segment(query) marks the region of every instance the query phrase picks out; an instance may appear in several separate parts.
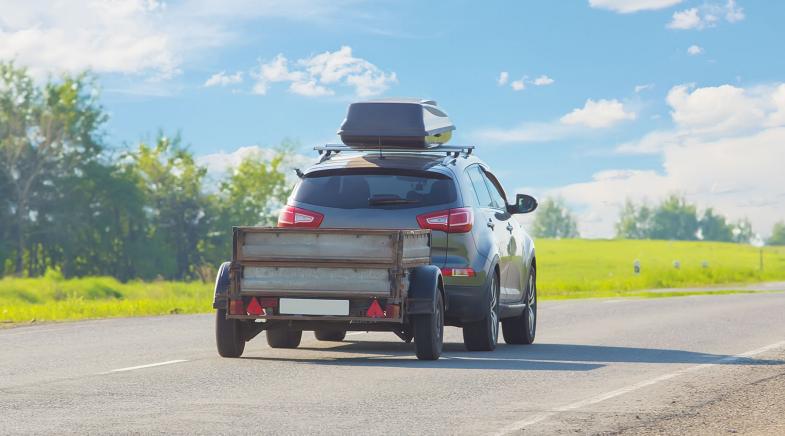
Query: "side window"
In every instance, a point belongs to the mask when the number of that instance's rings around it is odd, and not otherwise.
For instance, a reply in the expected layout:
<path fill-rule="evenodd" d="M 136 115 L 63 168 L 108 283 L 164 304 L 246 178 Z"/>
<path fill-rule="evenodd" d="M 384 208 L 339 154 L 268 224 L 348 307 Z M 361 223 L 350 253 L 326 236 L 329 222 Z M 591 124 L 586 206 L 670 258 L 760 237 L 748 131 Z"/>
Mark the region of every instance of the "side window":
<path fill-rule="evenodd" d="M 483 176 L 479 167 L 475 165 L 470 167 L 466 171 L 471 181 L 479 206 L 484 207 L 494 207 L 493 201 L 486 184 L 483 179 Z"/>
<path fill-rule="evenodd" d="M 492 198 L 495 208 L 504 210 L 506 207 L 506 203 L 503 196 L 495 185 L 488 177 L 483 170 L 482 176 L 486 184 Z"/>

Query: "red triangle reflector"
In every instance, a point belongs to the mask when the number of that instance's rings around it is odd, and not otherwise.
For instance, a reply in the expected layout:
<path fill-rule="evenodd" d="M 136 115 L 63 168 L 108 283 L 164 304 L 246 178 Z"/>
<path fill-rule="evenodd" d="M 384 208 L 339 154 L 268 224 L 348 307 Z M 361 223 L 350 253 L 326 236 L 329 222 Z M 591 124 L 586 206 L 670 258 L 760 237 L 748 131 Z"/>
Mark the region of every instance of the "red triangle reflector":
<path fill-rule="evenodd" d="M 258 301 L 255 297 L 253 297 L 247 307 L 247 310 L 248 314 L 253 315 L 261 315 L 264 311 Z"/>
<path fill-rule="evenodd" d="M 375 318 L 383 317 L 384 313 L 378 301 L 379 300 L 374 300 L 368 309 L 366 314 L 368 317 Z"/>

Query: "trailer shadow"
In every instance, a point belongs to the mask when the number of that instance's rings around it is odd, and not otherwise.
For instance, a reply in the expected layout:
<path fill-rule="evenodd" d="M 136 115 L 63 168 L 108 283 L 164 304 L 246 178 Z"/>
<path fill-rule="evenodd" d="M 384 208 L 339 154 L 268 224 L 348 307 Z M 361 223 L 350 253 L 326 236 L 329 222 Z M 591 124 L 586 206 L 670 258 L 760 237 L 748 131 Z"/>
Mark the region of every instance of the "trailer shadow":
<path fill-rule="evenodd" d="M 283 361 L 307 364 L 336 366 L 426 368 L 430 367 L 464 369 L 516 370 L 531 371 L 591 371 L 605 366 L 609 363 L 709 364 L 728 365 L 785 365 L 785 360 L 766 360 L 743 357 L 669 349 L 664 349 L 568 344 L 536 344 L 525 346 L 500 344 L 494 352 L 467 352 L 462 343 L 445 343 L 441 359 L 437 361 L 418 361 L 414 355 L 414 345 L 397 342 L 347 341 L 332 347 L 301 347 L 297 350 L 325 353 L 323 358 L 308 358 L 269 356 L 250 356 L 244 358 L 267 361 Z"/>

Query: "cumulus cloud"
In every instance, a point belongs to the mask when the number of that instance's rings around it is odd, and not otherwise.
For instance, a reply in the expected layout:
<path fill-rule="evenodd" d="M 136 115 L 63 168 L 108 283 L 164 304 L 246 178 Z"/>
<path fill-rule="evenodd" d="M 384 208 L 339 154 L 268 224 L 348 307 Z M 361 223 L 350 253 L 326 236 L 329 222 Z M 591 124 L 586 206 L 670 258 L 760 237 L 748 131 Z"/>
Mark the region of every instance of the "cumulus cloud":
<path fill-rule="evenodd" d="M 88 68 L 100 73 L 134 73 L 151 72 L 158 76 L 169 77 L 179 72 L 180 61 L 172 35 L 161 27 L 162 15 L 166 8 L 164 3 L 153 0 L 130 0 L 122 2 L 99 1 L 85 2 L 48 2 L 41 0 L 18 2 L 5 0 L 0 2 L 0 58 L 16 59 L 18 63 L 29 67 L 34 74 L 39 75 L 50 72 L 78 72 Z"/>
<path fill-rule="evenodd" d="M 644 10 L 656 10 L 670 7 L 682 2 L 682 0 L 589 0 L 590 7 L 604 9 L 624 14 L 636 12 Z"/>
<path fill-rule="evenodd" d="M 203 87 L 225 86 L 242 83 L 243 79 L 243 72 L 237 72 L 234 74 L 228 74 L 224 71 L 215 74 L 206 80 Z"/>
<path fill-rule="evenodd" d="M 745 16 L 743 9 L 736 4 L 735 0 L 729 0 L 723 5 L 711 3 L 707 3 L 699 7 L 695 7 L 675 12 L 672 16 L 672 20 L 668 23 L 667 27 L 672 29 L 681 30 L 696 29 L 700 30 L 709 27 L 713 27 L 717 25 L 723 17 L 728 23 L 734 23 L 743 20 Z"/>
<path fill-rule="evenodd" d="M 525 87 L 524 79 L 522 79 L 511 82 L 511 88 L 515 91 L 519 91 L 524 90 L 526 86 Z"/>
<path fill-rule="evenodd" d="M 500 86 L 503 86 L 507 84 L 509 79 L 509 73 L 506 71 L 501 71 L 499 77 L 497 80 L 497 84 Z"/>
<path fill-rule="evenodd" d="M 276 156 L 277 150 L 273 148 L 252 145 L 250 146 L 244 146 L 230 152 L 223 151 L 197 156 L 196 163 L 207 168 L 208 174 L 211 178 L 220 179 L 237 167 L 244 160 L 249 158 L 254 159 L 268 161 Z M 285 170 L 304 167 L 313 163 L 315 158 L 296 153 L 289 156 L 284 163 Z"/>
<path fill-rule="evenodd" d="M 593 237 L 612 237 L 619 211 L 626 199 L 655 202 L 672 193 L 680 194 L 703 207 L 713 207 L 733 220 L 749 217 L 757 233 L 768 234 L 774 222 L 785 216 L 785 173 L 781 168 L 785 158 L 785 90 L 785 83 L 747 88 L 740 88 L 729 85 L 699 88 L 689 85 L 680 85 L 671 89 L 666 99 L 674 125 L 672 130 L 650 132 L 637 141 L 620 145 L 616 150 L 621 153 L 646 153 L 660 155 L 663 163 L 660 170 L 644 170 L 612 169 L 599 172 L 588 181 L 551 189 L 548 195 L 560 195 L 580 211 L 579 216 L 581 233 Z"/>
<path fill-rule="evenodd" d="M 367 60 L 353 56 L 351 47 L 343 46 L 338 51 L 321 53 L 308 58 L 303 58 L 291 63 L 282 53 L 268 63 L 261 63 L 252 75 L 256 81 L 253 88 L 254 93 L 262 95 L 266 94 L 271 84 L 279 82 L 288 83 L 290 92 L 300 95 L 312 97 L 331 95 L 335 94 L 334 86 L 352 88 L 355 95 L 359 97 L 367 97 L 381 94 L 398 81 L 395 72 L 385 72 Z"/>
<path fill-rule="evenodd" d="M 690 55 L 695 56 L 703 53 L 704 52 L 703 48 L 697 45 L 690 45 L 692 46 L 688 47 L 687 52 Z"/>
<path fill-rule="evenodd" d="M 588 99 L 583 108 L 577 108 L 560 118 L 561 123 L 568 125 L 582 125 L 593 129 L 610 127 L 623 121 L 636 119 L 636 112 L 626 110 L 624 105 L 616 99 L 610 100 L 603 99 L 596 101 Z"/>
<path fill-rule="evenodd" d="M 555 82 L 553 79 L 546 75 L 541 75 L 532 82 L 536 86 L 545 86 L 553 84 Z"/>
<path fill-rule="evenodd" d="M 513 128 L 489 128 L 476 131 L 472 136 L 482 141 L 502 143 L 549 142 L 563 139 L 587 133 L 589 131 L 611 127 L 625 120 L 632 120 L 636 118 L 635 112 L 626 109 L 622 103 L 617 100 L 608 100 L 602 99 L 598 101 L 588 99 L 583 108 L 577 108 L 554 121 L 535 123 L 531 122 L 523 123 Z"/>

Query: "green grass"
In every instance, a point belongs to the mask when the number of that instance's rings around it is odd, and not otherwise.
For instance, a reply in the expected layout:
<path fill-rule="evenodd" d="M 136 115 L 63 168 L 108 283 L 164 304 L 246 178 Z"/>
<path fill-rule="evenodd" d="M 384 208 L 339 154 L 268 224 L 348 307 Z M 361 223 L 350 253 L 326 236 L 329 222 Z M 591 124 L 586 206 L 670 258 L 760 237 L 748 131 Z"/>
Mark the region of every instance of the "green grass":
<path fill-rule="evenodd" d="M 752 246 L 728 243 L 669 241 L 611 240 L 556 240 L 542 239 L 535 242 L 538 266 L 538 287 L 540 296 L 544 298 L 574 298 L 612 296 L 633 296 L 632 291 L 645 289 L 670 288 L 785 280 L 785 247 L 764 247 L 763 252 L 764 267 L 761 271 L 759 249 Z M 641 273 L 636 275 L 633 271 L 633 262 L 637 259 L 641 264 Z M 679 269 L 674 268 L 673 263 L 677 259 L 681 265 Z M 701 265 L 705 260 L 709 264 L 706 269 Z"/>
<path fill-rule="evenodd" d="M 617 297 L 655 298 L 690 295 L 748 292 L 731 288 L 719 291 L 684 290 L 674 291 L 643 291 L 658 288 L 680 288 L 722 284 L 737 284 L 764 281 L 785 280 L 785 247 L 764 247 L 764 270 L 759 267 L 759 249 L 739 244 L 695 242 L 592 240 L 544 240 L 536 240 L 539 296 L 543 299 Z M 70 320 L 126 316 L 160 315 L 178 313 L 202 313 L 211 311 L 212 283 L 154 281 L 121 283 L 111 277 L 93 277 L 65 280 L 55 272 L 50 272 L 44 278 L 0 278 L 0 322 L 11 323 Z M 639 259 L 643 270 L 637 275 L 633 273 L 633 261 Z M 680 260 L 681 269 L 673 268 L 673 260 Z M 709 263 L 707 268 L 702 267 L 703 260 Z"/>
<path fill-rule="evenodd" d="M 190 282 L 169 282 L 165 281 L 145 282 L 137 281 L 122 283 L 110 277 L 92 277 L 64 280 L 55 273 L 49 273 L 45 278 L 0 278 L 0 322 L 11 323 L 39 321 L 54 321 L 129 316 L 159 315 L 181 313 L 203 313 L 212 310 L 212 283 Z"/>

